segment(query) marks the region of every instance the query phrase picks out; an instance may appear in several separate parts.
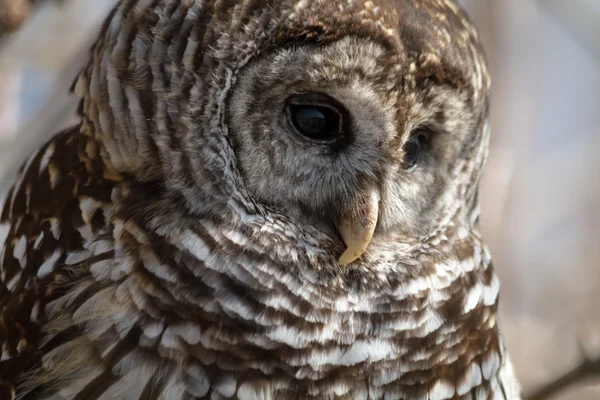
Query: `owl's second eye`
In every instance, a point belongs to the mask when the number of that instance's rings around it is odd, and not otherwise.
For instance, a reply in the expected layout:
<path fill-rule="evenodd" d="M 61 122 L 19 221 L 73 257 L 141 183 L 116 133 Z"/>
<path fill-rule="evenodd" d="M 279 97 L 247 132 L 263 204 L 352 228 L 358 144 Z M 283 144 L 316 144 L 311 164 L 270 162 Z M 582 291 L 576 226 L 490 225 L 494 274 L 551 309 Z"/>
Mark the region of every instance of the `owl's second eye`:
<path fill-rule="evenodd" d="M 404 170 L 411 170 L 415 168 L 419 161 L 423 151 L 427 149 L 429 144 L 430 136 L 430 132 L 424 129 L 420 129 L 410 135 L 411 136 L 404 146 L 405 157 L 404 162 Z"/>
<path fill-rule="evenodd" d="M 312 140 L 322 142 L 331 142 L 339 138 L 342 132 L 342 112 L 337 104 L 334 100 L 324 95 L 314 93 L 308 94 L 297 95 L 289 99 L 286 109 L 287 118 L 293 130 L 302 137 Z"/>

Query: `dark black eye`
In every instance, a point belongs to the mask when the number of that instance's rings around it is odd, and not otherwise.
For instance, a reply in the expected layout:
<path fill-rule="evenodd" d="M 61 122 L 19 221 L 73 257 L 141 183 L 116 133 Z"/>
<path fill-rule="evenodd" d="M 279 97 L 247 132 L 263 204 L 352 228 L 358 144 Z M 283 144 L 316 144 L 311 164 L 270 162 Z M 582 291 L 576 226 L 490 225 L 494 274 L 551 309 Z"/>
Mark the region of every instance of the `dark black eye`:
<path fill-rule="evenodd" d="M 404 169 L 409 170 L 414 168 L 418 163 L 423 151 L 427 145 L 429 138 L 429 134 L 424 130 L 419 130 L 412 133 L 410 139 L 405 143 L 404 148 L 405 155 L 404 158 Z"/>
<path fill-rule="evenodd" d="M 306 138 L 317 141 L 330 142 L 339 138 L 342 134 L 342 127 L 343 123 L 342 119 L 342 107 L 333 99 L 327 96 L 315 93 L 303 94 L 296 95 L 289 99 L 286 109 L 287 118 L 295 132 Z"/>
<path fill-rule="evenodd" d="M 297 131 L 308 138 L 319 140 L 327 140 L 333 137 L 338 133 L 339 119 L 339 114 L 332 110 L 321 106 L 292 106 L 291 111 L 291 115 L 292 121 Z"/>

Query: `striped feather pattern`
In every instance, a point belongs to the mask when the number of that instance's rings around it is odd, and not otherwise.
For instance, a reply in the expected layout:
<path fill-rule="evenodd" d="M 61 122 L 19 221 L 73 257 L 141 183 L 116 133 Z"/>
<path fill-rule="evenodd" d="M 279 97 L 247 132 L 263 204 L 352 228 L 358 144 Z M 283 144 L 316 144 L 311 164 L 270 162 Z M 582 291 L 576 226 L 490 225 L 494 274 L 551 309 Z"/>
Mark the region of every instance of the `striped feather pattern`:
<path fill-rule="evenodd" d="M 487 249 L 476 229 L 478 214 L 477 185 L 488 147 L 487 96 L 489 81 L 476 32 L 454 2 L 448 0 L 329 2 L 314 0 L 122 0 L 110 15 L 75 88 L 81 96 L 81 126 L 56 136 L 25 165 L 4 206 L 2 218 L 7 236 L 0 260 L 0 346 L 0 398 L 81 399 L 519 399 L 519 391 L 496 319 L 499 286 Z M 420 99 L 427 109 L 442 108 L 433 98 L 447 93 L 429 86 L 433 80 L 456 88 L 464 95 L 454 102 L 473 114 L 456 126 L 472 135 L 460 145 L 461 156 L 448 165 L 443 202 L 425 233 L 378 232 L 360 261 L 342 270 L 336 260 L 344 244 L 318 225 L 258 199 L 245 185 L 234 125 L 228 124 L 230 93 L 246 86 L 245 68 L 275 68 L 275 59 L 303 46 L 328 49 L 332 55 L 363 46 L 363 41 L 343 41 L 350 35 L 377 43 L 377 69 L 350 67 L 353 76 L 367 76 L 374 93 L 388 93 L 391 117 L 400 127 L 408 124 L 406 115 L 428 115 L 426 110 L 406 106 L 407 99 Z M 392 149 L 400 148 L 405 138 L 393 133 L 385 140 Z M 347 83 L 333 65 L 340 87 Z M 396 222 L 386 211 L 382 224 Z"/>

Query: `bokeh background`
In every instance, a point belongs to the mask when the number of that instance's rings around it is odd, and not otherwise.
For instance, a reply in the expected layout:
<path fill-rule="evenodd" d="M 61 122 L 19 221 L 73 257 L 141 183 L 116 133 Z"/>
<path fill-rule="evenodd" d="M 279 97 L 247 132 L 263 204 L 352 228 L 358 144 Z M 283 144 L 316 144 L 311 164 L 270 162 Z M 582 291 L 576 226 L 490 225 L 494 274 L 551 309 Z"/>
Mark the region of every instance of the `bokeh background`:
<path fill-rule="evenodd" d="M 594 359 L 600 356 L 600 176 L 600 6 L 600 0 L 463 0 L 463 4 L 478 27 L 486 47 L 493 79 L 492 110 L 493 135 L 491 153 L 482 185 L 483 231 L 490 245 L 503 286 L 501 302 L 501 322 L 515 367 L 526 393 L 530 393 L 576 367 L 585 356 Z M 86 59 L 88 50 L 102 21 L 116 0 L 0 0 L 0 202 L 24 158 L 60 128 L 73 122 L 76 99 L 68 95 L 68 89 Z M 600 375 L 582 380 L 555 395 L 551 399 L 600 399 Z"/>

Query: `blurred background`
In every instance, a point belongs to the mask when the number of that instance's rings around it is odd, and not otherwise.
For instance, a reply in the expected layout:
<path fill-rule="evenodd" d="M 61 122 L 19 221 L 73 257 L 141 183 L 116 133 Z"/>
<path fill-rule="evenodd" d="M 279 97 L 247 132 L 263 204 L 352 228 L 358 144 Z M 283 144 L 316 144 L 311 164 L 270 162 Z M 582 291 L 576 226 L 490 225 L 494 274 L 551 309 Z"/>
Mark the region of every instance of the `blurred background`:
<path fill-rule="evenodd" d="M 463 0 L 463 4 L 478 27 L 486 47 L 493 80 L 492 111 L 493 138 L 491 151 L 482 186 L 483 231 L 493 252 L 496 269 L 502 280 L 501 323 L 514 365 L 527 395 L 566 374 L 590 376 L 546 399 L 600 399 L 600 204 L 600 31 L 600 0 Z M 0 0 L 0 203 L 22 161 L 55 132 L 73 122 L 76 100 L 68 95 L 68 89 L 85 61 L 90 46 L 102 21 L 116 0 Z M 596 377 L 592 368 L 578 368 L 585 356 L 596 369 Z"/>

